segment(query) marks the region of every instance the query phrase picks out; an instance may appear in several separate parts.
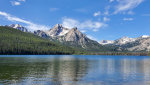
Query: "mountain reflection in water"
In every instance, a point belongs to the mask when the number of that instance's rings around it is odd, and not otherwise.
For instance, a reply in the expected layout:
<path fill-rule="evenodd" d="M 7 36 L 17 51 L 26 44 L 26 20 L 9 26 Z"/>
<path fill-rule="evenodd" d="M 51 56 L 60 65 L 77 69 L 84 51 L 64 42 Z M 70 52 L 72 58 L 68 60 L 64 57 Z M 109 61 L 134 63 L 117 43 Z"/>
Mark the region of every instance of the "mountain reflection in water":
<path fill-rule="evenodd" d="M 64 56 L 20 56 L 22 57 L 16 56 L 12 57 L 12 56 L 8 57 L 10 56 L 5 57 L 3 56 L 1 57 L 0 58 L 0 85 L 52 85 L 150 85 L 150 58 L 146 57 L 138 57 L 132 56 L 128 57 L 116 56 Z"/>

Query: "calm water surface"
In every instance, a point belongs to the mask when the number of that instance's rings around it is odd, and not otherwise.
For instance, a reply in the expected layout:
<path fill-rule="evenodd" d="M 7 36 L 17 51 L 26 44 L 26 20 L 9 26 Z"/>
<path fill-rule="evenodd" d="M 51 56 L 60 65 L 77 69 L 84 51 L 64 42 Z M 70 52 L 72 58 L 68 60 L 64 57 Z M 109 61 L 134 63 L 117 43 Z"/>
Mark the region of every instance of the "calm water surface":
<path fill-rule="evenodd" d="M 150 58 L 148 57 L 132 56 L 83 56 L 70 56 L 66 55 L 62 56 L 44 56 L 38 55 L 40 56 L 33 55 L 31 56 L 27 55 L 21 56 L 17 56 L 13 55 L 15 56 L 0 56 L 0 85 L 150 85 Z"/>

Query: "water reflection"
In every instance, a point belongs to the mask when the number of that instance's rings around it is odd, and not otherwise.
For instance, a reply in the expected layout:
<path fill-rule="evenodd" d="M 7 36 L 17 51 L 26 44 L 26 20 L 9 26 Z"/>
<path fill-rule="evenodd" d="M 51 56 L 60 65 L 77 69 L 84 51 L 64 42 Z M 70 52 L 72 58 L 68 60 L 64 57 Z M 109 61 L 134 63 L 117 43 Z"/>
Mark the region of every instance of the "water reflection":
<path fill-rule="evenodd" d="M 135 57 L 131 58 L 131 57 L 127 58 L 125 57 L 121 58 L 111 57 L 105 57 L 99 56 L 99 57 L 83 56 L 46 56 L 48 57 L 40 56 L 34 57 L 28 56 L 30 57 L 0 57 L 0 85 L 2 84 L 7 85 L 11 84 L 12 85 L 134 85 L 132 84 L 139 85 L 150 85 L 150 58 L 141 58 Z"/>
<path fill-rule="evenodd" d="M 86 59 L 78 59 L 71 56 L 63 56 L 60 58 L 0 58 L 0 83 L 7 84 L 27 84 L 25 85 L 38 84 L 42 85 L 49 84 L 47 85 L 51 84 L 66 85 L 68 84 L 62 84 L 66 81 L 70 81 L 72 83 L 81 80 L 82 77 L 87 74 L 88 62 L 88 60 Z M 68 85 L 70 85 L 69 82 Z"/>

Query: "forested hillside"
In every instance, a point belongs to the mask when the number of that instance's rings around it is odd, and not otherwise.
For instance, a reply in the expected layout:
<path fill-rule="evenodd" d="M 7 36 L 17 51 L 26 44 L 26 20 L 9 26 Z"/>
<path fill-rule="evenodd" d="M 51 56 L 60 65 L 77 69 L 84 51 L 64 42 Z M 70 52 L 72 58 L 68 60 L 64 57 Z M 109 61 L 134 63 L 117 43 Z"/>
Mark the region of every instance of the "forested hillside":
<path fill-rule="evenodd" d="M 72 48 L 65 46 L 60 45 L 59 43 L 55 43 L 50 41 L 37 36 L 31 33 L 27 33 L 23 32 L 22 31 L 7 27 L 0 26 L 0 54 L 74 54 L 76 52 L 77 54 L 77 51 Z"/>

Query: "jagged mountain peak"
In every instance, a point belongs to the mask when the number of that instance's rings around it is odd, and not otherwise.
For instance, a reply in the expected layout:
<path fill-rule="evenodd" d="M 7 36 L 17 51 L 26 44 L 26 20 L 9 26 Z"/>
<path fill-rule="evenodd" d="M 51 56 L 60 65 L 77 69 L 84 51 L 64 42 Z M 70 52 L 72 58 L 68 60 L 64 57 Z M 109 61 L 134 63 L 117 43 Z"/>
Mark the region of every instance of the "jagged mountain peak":
<path fill-rule="evenodd" d="M 62 24 L 57 24 L 53 27 L 56 28 L 62 28 Z"/>
<path fill-rule="evenodd" d="M 58 36 L 62 36 L 66 34 L 66 33 L 70 30 L 64 27 L 60 24 L 56 24 L 54 27 L 47 32 L 48 35 L 54 37 Z"/>
<path fill-rule="evenodd" d="M 79 28 L 75 27 L 71 29 L 74 31 L 78 31 L 78 29 Z"/>
<path fill-rule="evenodd" d="M 12 24 L 8 26 L 15 28 L 22 27 L 24 27 L 22 25 L 18 24 Z"/>
<path fill-rule="evenodd" d="M 57 30 L 62 30 L 62 28 L 63 28 L 61 24 L 56 24 L 53 28 L 50 29 L 50 31 L 53 30 L 59 31 Z"/>
<path fill-rule="evenodd" d="M 19 24 L 12 24 L 8 26 L 11 27 L 15 29 L 17 29 L 24 32 L 30 32 L 27 30 L 28 29 Z"/>
<path fill-rule="evenodd" d="M 115 40 L 115 44 L 118 45 L 126 44 L 126 43 L 135 41 L 137 39 L 135 38 L 123 37 L 117 40 Z"/>
<path fill-rule="evenodd" d="M 48 36 L 44 31 L 38 30 L 36 31 L 34 31 L 35 36 L 36 35 L 39 35 L 40 37 L 47 38 Z"/>
<path fill-rule="evenodd" d="M 75 27 L 71 29 L 68 33 L 74 33 L 83 34 L 77 29 L 79 28 Z"/>
<path fill-rule="evenodd" d="M 114 45 L 122 45 L 127 43 L 136 41 L 138 38 L 130 38 L 126 36 L 121 38 L 120 38 L 116 40 L 102 40 L 100 43 L 100 44 L 105 45 L 113 44 Z"/>
<path fill-rule="evenodd" d="M 66 41 L 76 41 L 76 42 L 80 40 L 82 39 L 80 38 L 85 39 L 86 37 L 86 36 L 80 32 L 77 28 L 76 26 L 75 28 L 73 28 L 65 35 L 66 39 Z"/>
<path fill-rule="evenodd" d="M 126 36 L 123 37 L 116 40 L 128 41 L 132 39 L 133 39 L 135 38 L 130 38 Z"/>
<path fill-rule="evenodd" d="M 53 40 L 56 40 L 64 44 L 69 45 L 73 47 L 78 47 L 86 49 L 94 49 L 98 50 L 97 49 L 99 50 L 100 47 L 98 46 L 101 46 L 99 43 L 95 41 L 90 39 L 87 37 L 86 36 L 86 35 L 79 31 L 77 27 L 75 27 L 71 29 L 69 29 L 64 27 L 60 24 L 56 24 L 55 26 L 48 31 L 36 31 L 35 34 L 45 38 L 46 37 Z"/>
<path fill-rule="evenodd" d="M 118 47 L 118 50 L 121 51 L 150 51 L 150 36 L 148 35 L 143 35 L 143 36 L 135 38 L 124 37 L 117 40 L 114 40 L 113 43 L 103 42 L 99 43 L 102 45 L 109 45 L 113 46 Z"/>

